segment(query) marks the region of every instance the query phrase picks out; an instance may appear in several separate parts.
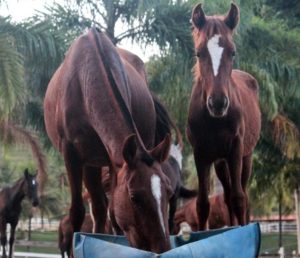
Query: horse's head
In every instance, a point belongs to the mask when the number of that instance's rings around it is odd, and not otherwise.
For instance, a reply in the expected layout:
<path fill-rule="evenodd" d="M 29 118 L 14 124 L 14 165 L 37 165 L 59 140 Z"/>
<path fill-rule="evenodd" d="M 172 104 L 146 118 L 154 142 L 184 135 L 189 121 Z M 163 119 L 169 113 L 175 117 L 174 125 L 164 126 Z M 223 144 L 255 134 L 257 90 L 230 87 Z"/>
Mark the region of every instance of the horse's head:
<path fill-rule="evenodd" d="M 34 207 L 38 205 L 39 204 L 38 191 L 38 184 L 36 178 L 36 173 L 35 175 L 31 175 L 28 171 L 27 169 L 24 170 L 25 186 L 25 193 L 28 197 Z"/>
<path fill-rule="evenodd" d="M 116 221 L 119 226 L 124 232 L 127 238 L 132 246 L 141 249 L 160 253 L 170 249 L 167 208 L 169 199 L 172 193 L 169 179 L 163 173 L 161 167 L 161 163 L 167 158 L 170 145 L 170 137 L 169 135 L 151 151 L 141 150 L 137 144 L 135 135 L 131 135 L 126 139 L 123 149 L 124 164 L 118 175 L 117 184 L 114 193 L 113 208 Z"/>
<path fill-rule="evenodd" d="M 231 8 L 226 16 L 206 16 L 200 3 L 194 7 L 192 14 L 193 34 L 194 43 L 197 57 L 197 63 L 195 69 L 196 76 L 200 77 L 200 82 L 202 86 L 203 93 L 202 95 L 209 113 L 213 117 L 222 117 L 226 116 L 230 103 L 231 74 L 233 65 L 233 61 L 235 54 L 235 46 L 233 40 L 233 32 L 239 21 L 239 9 L 236 5 L 232 3 Z"/>

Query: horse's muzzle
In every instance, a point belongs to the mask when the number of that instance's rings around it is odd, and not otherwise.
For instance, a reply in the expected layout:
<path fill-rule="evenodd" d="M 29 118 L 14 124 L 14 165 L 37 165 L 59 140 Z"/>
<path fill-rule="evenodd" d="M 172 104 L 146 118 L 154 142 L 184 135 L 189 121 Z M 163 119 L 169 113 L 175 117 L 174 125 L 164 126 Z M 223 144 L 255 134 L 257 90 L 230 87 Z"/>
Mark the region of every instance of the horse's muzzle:
<path fill-rule="evenodd" d="M 227 96 L 216 97 L 210 96 L 209 96 L 207 100 L 207 107 L 209 112 L 211 116 L 216 117 L 221 117 L 226 116 L 229 105 L 229 100 Z"/>

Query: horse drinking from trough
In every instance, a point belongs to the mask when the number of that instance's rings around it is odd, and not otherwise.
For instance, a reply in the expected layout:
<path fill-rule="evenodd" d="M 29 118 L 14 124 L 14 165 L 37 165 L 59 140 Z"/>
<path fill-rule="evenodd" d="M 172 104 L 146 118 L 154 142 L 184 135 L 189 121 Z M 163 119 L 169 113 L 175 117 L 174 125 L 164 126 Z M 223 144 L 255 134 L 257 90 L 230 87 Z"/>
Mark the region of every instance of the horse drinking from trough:
<path fill-rule="evenodd" d="M 169 234 L 167 223 L 167 202 L 171 193 L 169 179 L 161 172 L 161 163 L 167 158 L 170 145 L 170 137 L 166 136 L 162 142 L 154 147 L 156 118 L 154 103 L 144 78 L 137 71 L 117 50 L 104 33 L 91 29 L 88 33 L 78 38 L 69 49 L 64 61 L 55 73 L 49 84 L 46 94 L 44 103 L 45 121 L 47 132 L 52 142 L 63 155 L 68 175 L 71 191 L 71 198 L 70 219 L 73 232 L 79 231 L 83 221 L 85 212 L 81 194 L 83 181 L 91 197 L 92 210 L 91 214 L 94 221 L 94 232 L 104 232 L 107 210 L 107 202 L 101 182 L 100 168 L 109 166 L 113 179 L 109 209 L 113 225 L 120 228 L 124 233 L 132 246 L 142 249 L 157 252 L 162 252 L 170 249 Z"/>
<path fill-rule="evenodd" d="M 239 21 L 239 9 L 235 4 L 231 4 L 231 8 L 226 16 L 206 16 L 200 3 L 194 7 L 192 14 L 193 37 L 197 60 L 194 68 L 195 78 L 190 101 L 187 131 L 187 135 L 193 149 L 199 182 L 199 193 L 197 201 L 197 211 L 199 219 L 199 230 L 205 229 L 209 211 L 209 202 L 208 198 L 209 186 L 209 174 L 210 166 L 215 162 L 216 172 L 223 185 L 226 203 L 230 213 L 231 225 L 237 217 L 238 224 L 243 225 L 247 223 L 246 212 L 248 205 L 248 200 L 246 190 L 246 185 L 252 170 L 252 153 L 259 138 L 261 121 L 258 99 L 258 83 L 251 75 L 239 70 L 233 70 L 233 61 L 235 54 L 235 46 L 233 40 L 233 33 Z"/>
<path fill-rule="evenodd" d="M 31 175 L 26 168 L 24 171 L 24 176 L 17 181 L 10 187 L 4 187 L 0 192 L 0 229 L 1 239 L 2 253 L 2 257 L 7 257 L 6 250 L 7 238 L 6 234 L 6 230 L 7 224 L 10 224 L 11 231 L 10 229 L 9 249 L 9 253 L 8 257 L 11 258 L 13 254 L 13 246 L 15 238 L 15 230 L 19 220 L 20 214 L 22 209 L 21 204 L 25 197 L 27 196 L 31 202 L 34 207 L 39 204 L 38 193 L 38 186 L 36 178 L 36 175 Z"/>

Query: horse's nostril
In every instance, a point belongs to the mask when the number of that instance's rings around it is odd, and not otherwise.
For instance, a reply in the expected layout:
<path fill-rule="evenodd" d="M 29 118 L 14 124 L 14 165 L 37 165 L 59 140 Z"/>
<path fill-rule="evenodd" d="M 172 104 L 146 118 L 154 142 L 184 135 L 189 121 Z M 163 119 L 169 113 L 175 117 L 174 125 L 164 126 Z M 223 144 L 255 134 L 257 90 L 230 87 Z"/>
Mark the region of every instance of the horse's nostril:
<path fill-rule="evenodd" d="M 209 108 L 213 108 L 214 104 L 213 102 L 213 98 L 211 97 L 212 96 L 208 97 L 208 104 Z"/>
<path fill-rule="evenodd" d="M 223 102 L 224 100 L 224 108 L 227 108 L 229 103 L 229 101 L 228 97 L 225 96 Z"/>

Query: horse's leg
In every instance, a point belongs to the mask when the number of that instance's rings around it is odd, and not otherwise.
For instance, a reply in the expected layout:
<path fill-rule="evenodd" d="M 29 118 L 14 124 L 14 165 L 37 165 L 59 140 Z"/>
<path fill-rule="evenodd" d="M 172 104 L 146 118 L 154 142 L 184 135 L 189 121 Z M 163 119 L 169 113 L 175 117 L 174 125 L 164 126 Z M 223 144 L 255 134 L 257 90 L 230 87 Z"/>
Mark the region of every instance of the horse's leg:
<path fill-rule="evenodd" d="M 13 252 L 13 246 L 15 238 L 15 231 L 17 224 L 11 224 L 10 234 L 9 245 L 9 258 L 12 258 Z"/>
<path fill-rule="evenodd" d="M 101 168 L 91 167 L 84 167 L 84 182 L 87 189 L 90 195 L 91 199 L 91 211 L 90 211 L 93 221 L 93 233 L 104 233 L 105 231 L 105 226 L 107 214 L 107 201 L 105 193 L 102 186 L 101 175 L 102 175 L 101 170 Z"/>
<path fill-rule="evenodd" d="M 175 193 L 170 199 L 169 202 L 169 230 L 170 234 L 172 234 L 174 229 L 174 218 L 176 210 L 177 204 L 177 197 Z"/>
<path fill-rule="evenodd" d="M 195 150 L 194 152 L 195 164 L 196 164 L 198 179 L 199 192 L 198 193 L 196 209 L 199 222 L 199 230 L 204 230 L 208 228 L 207 225 L 208 218 L 210 209 L 209 199 L 208 198 L 210 183 L 210 165 L 202 161 L 204 160 L 199 159 L 200 155 L 199 156 Z"/>
<path fill-rule="evenodd" d="M 1 242 L 2 250 L 2 257 L 5 258 L 7 257 L 6 252 L 6 245 L 7 241 L 6 232 L 6 222 L 2 220 L 0 222 L 1 223 L 0 226 Z"/>
<path fill-rule="evenodd" d="M 231 152 L 229 154 L 228 161 L 228 165 L 230 173 L 230 179 L 232 188 L 231 191 L 231 204 L 234 212 L 237 218 L 239 225 L 245 225 L 246 223 L 246 202 L 244 190 L 243 190 L 241 181 L 242 177 L 242 151 L 243 149 L 241 140 L 238 136 L 238 138 L 236 138 L 233 144 Z"/>
<path fill-rule="evenodd" d="M 247 191 L 247 183 L 251 175 L 252 171 L 252 154 L 249 155 L 244 157 L 243 156 L 242 174 L 242 180 L 241 178 L 242 187 L 244 191 L 246 199 L 246 223 L 249 223 L 250 221 L 250 208 L 248 196 Z"/>
<path fill-rule="evenodd" d="M 224 192 L 224 200 L 227 206 L 230 217 L 230 225 L 232 226 L 236 224 L 235 221 L 234 214 L 231 203 L 231 188 L 230 175 L 229 170 L 227 164 L 225 160 L 223 160 L 215 163 L 215 170 L 218 178 L 222 184 Z"/>
<path fill-rule="evenodd" d="M 83 223 L 85 214 L 85 210 L 82 197 L 82 164 L 75 150 L 73 145 L 66 143 L 63 146 L 63 154 L 68 176 L 71 193 L 71 206 L 69 212 L 70 219 L 71 225 L 71 236 L 75 232 L 79 232 Z M 72 250 L 71 252 L 71 258 L 72 256 Z"/>

